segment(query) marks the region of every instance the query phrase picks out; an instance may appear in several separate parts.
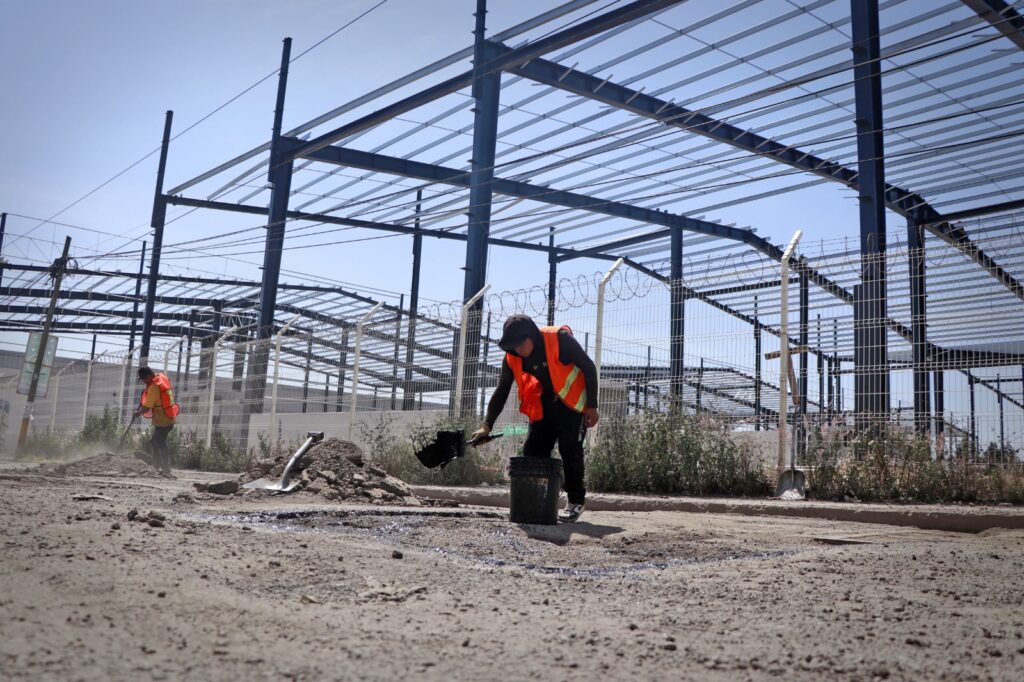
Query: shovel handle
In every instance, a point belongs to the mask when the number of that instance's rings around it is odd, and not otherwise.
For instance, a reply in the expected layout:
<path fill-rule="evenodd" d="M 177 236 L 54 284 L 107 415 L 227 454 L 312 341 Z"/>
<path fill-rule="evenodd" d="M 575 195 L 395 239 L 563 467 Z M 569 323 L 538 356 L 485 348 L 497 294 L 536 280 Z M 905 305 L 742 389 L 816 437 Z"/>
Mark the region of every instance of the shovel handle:
<path fill-rule="evenodd" d="M 503 436 L 503 433 L 499 433 L 497 434 L 490 434 L 483 436 L 477 438 L 469 441 L 466 441 L 466 445 L 474 447 L 485 444 Z"/>

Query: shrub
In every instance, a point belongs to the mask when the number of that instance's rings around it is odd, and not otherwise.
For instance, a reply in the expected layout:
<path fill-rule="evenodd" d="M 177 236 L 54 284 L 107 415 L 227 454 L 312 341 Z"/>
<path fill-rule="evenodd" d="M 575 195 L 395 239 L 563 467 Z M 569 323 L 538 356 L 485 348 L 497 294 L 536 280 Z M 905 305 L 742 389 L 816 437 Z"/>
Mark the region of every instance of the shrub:
<path fill-rule="evenodd" d="M 867 437 L 857 439 L 848 446 L 825 439 L 819 430 L 813 433 L 808 450 L 808 484 L 816 497 L 827 499 L 849 499 L 911 503 L 964 502 L 993 502 L 1008 501 L 1017 504 L 1024 503 L 1024 477 L 1019 466 L 994 466 L 995 462 L 1007 462 L 1004 452 L 989 453 L 980 460 L 963 443 L 953 448 L 953 456 L 945 459 L 932 457 L 932 443 L 929 438 L 911 433 L 904 429 L 890 427 Z"/>
<path fill-rule="evenodd" d="M 771 492 L 767 476 L 748 447 L 736 443 L 730 436 L 726 424 L 708 415 L 693 415 L 673 407 L 667 411 L 645 410 L 638 415 L 609 419 L 602 423 L 588 457 L 586 469 L 588 488 L 601 491 L 704 495 L 708 494 L 763 495 Z"/>
<path fill-rule="evenodd" d="M 206 446 L 205 439 L 199 436 L 197 430 L 181 431 L 173 429 L 167 439 L 172 467 L 205 471 L 238 473 L 249 469 L 252 462 L 252 454 L 236 448 L 222 432 L 214 431 L 210 448 Z"/>

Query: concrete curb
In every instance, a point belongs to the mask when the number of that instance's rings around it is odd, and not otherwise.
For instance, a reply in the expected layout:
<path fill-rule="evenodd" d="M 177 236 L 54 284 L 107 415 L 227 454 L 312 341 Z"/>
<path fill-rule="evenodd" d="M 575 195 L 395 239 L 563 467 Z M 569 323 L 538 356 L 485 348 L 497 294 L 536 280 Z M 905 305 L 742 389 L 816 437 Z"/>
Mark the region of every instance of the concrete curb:
<path fill-rule="evenodd" d="M 794 518 L 804 518 L 921 528 L 925 530 L 977 533 L 993 528 L 1024 529 L 1024 507 L 894 505 L 811 501 L 796 502 L 768 499 L 663 497 L 603 494 L 588 494 L 587 509 L 593 511 L 668 511 L 690 513 L 734 514 L 752 516 L 774 516 Z M 411 487 L 418 497 L 450 500 L 469 505 L 509 507 L 509 494 L 506 488 L 468 488 L 420 485 Z"/>

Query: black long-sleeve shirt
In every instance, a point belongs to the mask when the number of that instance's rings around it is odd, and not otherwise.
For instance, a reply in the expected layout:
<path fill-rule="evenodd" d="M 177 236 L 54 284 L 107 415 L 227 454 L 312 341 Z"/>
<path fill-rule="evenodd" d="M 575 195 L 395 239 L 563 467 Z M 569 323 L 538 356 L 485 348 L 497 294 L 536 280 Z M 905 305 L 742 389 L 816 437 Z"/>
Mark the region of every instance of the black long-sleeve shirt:
<path fill-rule="evenodd" d="M 559 345 L 558 358 L 561 363 L 575 365 L 583 373 L 587 399 L 586 408 L 597 408 L 598 377 L 595 364 L 572 334 L 564 330 L 560 330 L 557 337 Z M 554 392 L 551 378 L 548 370 L 545 347 L 543 341 L 534 343 L 534 349 L 530 356 L 522 359 L 523 370 L 538 379 L 542 388 L 541 403 L 546 404 L 559 400 Z M 503 359 L 501 372 L 498 384 L 489 402 L 485 422 L 489 428 L 493 426 L 504 407 L 513 384 L 514 377 L 506 359 Z"/>

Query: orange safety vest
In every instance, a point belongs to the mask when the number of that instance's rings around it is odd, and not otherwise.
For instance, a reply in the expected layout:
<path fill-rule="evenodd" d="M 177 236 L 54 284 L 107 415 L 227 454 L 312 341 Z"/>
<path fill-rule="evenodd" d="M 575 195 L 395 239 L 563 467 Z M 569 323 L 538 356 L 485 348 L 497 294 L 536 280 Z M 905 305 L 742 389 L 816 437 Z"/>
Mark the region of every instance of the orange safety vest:
<path fill-rule="evenodd" d="M 154 375 L 153 379 L 148 383 L 143 391 L 143 395 L 140 399 L 140 405 L 150 384 L 156 385 L 160 392 L 161 403 L 165 416 L 172 419 L 178 415 L 181 407 L 176 403 L 169 378 L 163 373 L 159 373 Z M 143 413 L 143 417 L 151 419 L 153 416 L 153 409 L 148 409 Z"/>
<path fill-rule="evenodd" d="M 587 397 L 583 372 L 574 364 L 564 364 L 559 361 L 558 333 L 562 330 L 572 333 L 568 326 L 561 327 L 547 326 L 539 328 L 543 338 L 548 369 L 554 392 L 565 405 L 577 412 L 582 413 L 587 405 Z M 531 422 L 543 419 L 543 409 L 541 400 L 542 386 L 537 378 L 523 370 L 522 358 L 514 353 L 506 353 L 506 360 L 516 381 L 520 403 L 520 412 L 527 416 Z"/>

